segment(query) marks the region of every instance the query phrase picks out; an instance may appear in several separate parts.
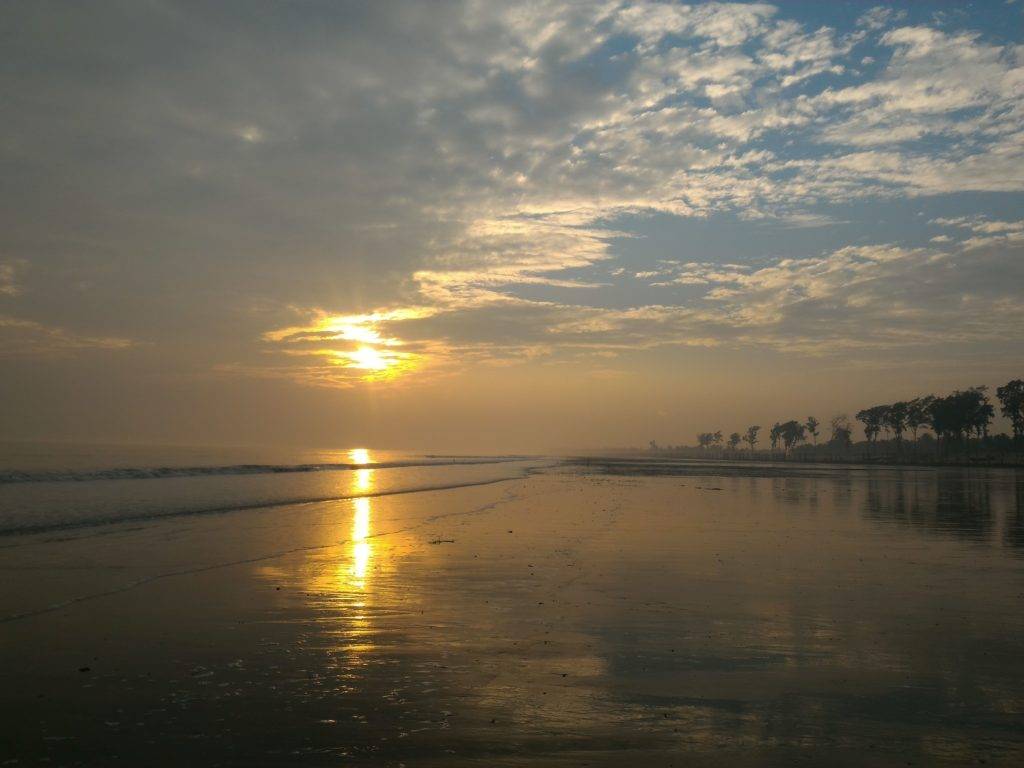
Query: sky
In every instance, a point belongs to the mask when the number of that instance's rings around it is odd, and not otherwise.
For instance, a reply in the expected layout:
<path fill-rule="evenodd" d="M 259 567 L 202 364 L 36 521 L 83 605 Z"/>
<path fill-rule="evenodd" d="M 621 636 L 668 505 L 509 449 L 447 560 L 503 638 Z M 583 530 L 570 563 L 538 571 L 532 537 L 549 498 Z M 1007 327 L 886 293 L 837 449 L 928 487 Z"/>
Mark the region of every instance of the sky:
<path fill-rule="evenodd" d="M 693 4 L 649 1 L 422 2 L 109 0 L 99 3 L 8 0 L 0 9 L 0 420 L 5 438 L 191 444 L 359 445 L 416 450 L 525 451 L 694 442 L 695 432 L 854 412 L 869 405 L 1024 377 L 1024 2 Z"/>

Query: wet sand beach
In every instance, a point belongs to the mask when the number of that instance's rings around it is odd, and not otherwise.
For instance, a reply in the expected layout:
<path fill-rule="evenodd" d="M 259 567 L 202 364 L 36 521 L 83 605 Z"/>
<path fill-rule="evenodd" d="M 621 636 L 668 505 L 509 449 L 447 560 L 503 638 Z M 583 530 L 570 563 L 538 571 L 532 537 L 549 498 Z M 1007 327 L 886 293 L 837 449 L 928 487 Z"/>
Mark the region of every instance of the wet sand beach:
<path fill-rule="evenodd" d="M 1021 765 L 1024 756 L 1024 476 L 1009 470 L 783 469 L 768 477 L 724 467 L 652 474 L 598 464 L 587 467 L 554 466 L 514 479 L 464 487 L 154 519 L 0 537 L 1 765 L 359 765 L 406 766 Z"/>

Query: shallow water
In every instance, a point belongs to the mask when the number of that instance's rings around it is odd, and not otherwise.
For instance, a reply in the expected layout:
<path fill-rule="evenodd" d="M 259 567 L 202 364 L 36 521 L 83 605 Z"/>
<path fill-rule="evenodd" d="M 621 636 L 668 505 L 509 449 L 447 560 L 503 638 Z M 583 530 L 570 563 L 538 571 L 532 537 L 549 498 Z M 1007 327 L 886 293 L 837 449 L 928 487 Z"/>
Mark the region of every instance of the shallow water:
<path fill-rule="evenodd" d="M 0 616 L 17 617 L 0 624 L 5 752 L 27 765 L 47 757 L 57 764 L 394 765 L 793 765 L 1019 765 L 1024 758 L 1024 477 L 1007 471 L 782 468 L 768 477 L 725 466 L 658 476 L 594 465 L 562 468 L 490 485 L 146 521 L 56 534 L 8 537 L 0 555 L 5 574 Z M 386 484 L 386 469 L 376 469 L 369 481 Z"/>

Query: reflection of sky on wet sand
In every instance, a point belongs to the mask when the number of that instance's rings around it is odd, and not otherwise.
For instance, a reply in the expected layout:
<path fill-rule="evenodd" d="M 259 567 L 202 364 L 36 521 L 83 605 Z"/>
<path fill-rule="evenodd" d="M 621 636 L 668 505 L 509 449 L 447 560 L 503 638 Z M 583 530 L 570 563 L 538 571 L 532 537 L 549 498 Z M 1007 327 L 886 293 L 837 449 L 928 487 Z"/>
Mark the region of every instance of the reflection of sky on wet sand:
<path fill-rule="evenodd" d="M 102 736 L 117 710 L 159 713 L 159 733 L 202 734 L 203 759 L 255 763 L 276 749 L 326 764 L 369 763 L 498 764 L 788 764 L 891 765 L 1016 764 L 1024 753 L 1020 724 L 1024 703 L 1022 507 L 1021 483 L 1015 474 L 872 472 L 811 476 L 617 477 L 552 473 L 501 484 L 437 492 L 351 498 L 333 502 L 194 519 L 75 542 L 39 544 L 32 557 L 50 547 L 77 570 L 84 557 L 120 566 L 130 579 L 197 566 L 202 570 L 59 613 L 59 624 L 14 624 L 0 638 L 0 650 L 14 669 L 58 668 L 54 676 L 30 680 L 44 693 L 47 718 L 62 717 L 76 742 L 36 740 L 56 764 L 70 763 L 94 732 Z M 344 492 L 375 493 L 391 481 L 371 463 L 335 477 Z M 119 749 L 143 765 L 155 724 L 142 715 L 146 727 L 120 725 Z M 21 732 L 40 733 L 40 711 L 11 712 Z M 173 636 L 174 653 L 141 651 L 162 646 Z M 74 678 L 83 662 L 95 672 Z"/>
<path fill-rule="evenodd" d="M 372 537 L 368 500 L 355 500 L 343 529 L 349 542 L 335 571 L 347 574 L 331 589 L 316 581 L 308 585 L 323 654 L 357 692 L 391 684 L 409 746 L 433 744 L 439 732 L 462 749 L 490 741 L 494 723 L 541 755 L 577 749 L 717 752 L 773 745 L 815 755 L 881 749 L 888 760 L 907 755 L 936 764 L 982 754 L 998 757 L 1020 752 L 1022 742 L 1009 731 L 1011 713 L 1023 710 L 1020 655 L 1004 667 L 1018 642 L 1002 622 L 1011 615 L 1024 580 L 1020 563 L 1000 547 L 1017 514 L 1013 487 L 995 482 L 985 491 L 962 489 L 962 480 L 920 479 L 914 515 L 884 494 L 901 494 L 890 479 L 739 478 L 624 480 L 545 478 L 519 499 L 473 514 L 418 521 L 411 531 Z M 977 551 L 976 515 L 1000 519 L 984 551 Z M 961 526 L 948 519 L 950 498 L 963 498 L 970 507 Z M 1002 576 L 996 585 L 971 567 L 978 557 Z M 317 554 L 314 573 L 327 565 Z"/>
<path fill-rule="evenodd" d="M 342 560 L 337 569 L 338 576 L 334 590 L 329 583 L 314 583 L 320 594 L 326 594 L 329 602 L 341 607 L 347 625 L 341 630 L 346 651 L 360 653 L 373 649 L 374 631 L 371 618 L 375 607 L 372 581 L 375 575 L 373 560 L 375 549 L 372 526 L 373 497 L 365 496 L 352 499 L 348 504 L 342 505 L 343 514 L 350 514 L 350 523 L 344 540 Z M 354 469 L 353 491 L 372 495 L 375 489 L 375 470 L 371 468 Z M 370 464 L 373 458 L 367 449 L 353 449 L 349 454 L 354 464 Z"/>

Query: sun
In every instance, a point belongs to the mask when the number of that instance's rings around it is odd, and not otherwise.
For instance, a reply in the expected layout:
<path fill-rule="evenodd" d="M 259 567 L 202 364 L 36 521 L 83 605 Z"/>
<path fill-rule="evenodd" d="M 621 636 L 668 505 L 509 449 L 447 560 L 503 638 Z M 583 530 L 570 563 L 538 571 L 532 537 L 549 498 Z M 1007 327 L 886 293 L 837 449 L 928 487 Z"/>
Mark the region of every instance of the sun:
<path fill-rule="evenodd" d="M 382 355 L 378 350 L 364 346 L 348 354 L 352 362 L 352 367 L 373 370 L 385 370 L 394 362 Z"/>
<path fill-rule="evenodd" d="M 356 375 L 364 381 L 384 381 L 393 379 L 413 369 L 415 362 L 415 355 L 387 349 L 381 349 L 367 345 L 363 345 L 353 350 L 340 351 L 330 350 L 326 351 L 332 356 L 334 364 L 360 372 Z"/>

